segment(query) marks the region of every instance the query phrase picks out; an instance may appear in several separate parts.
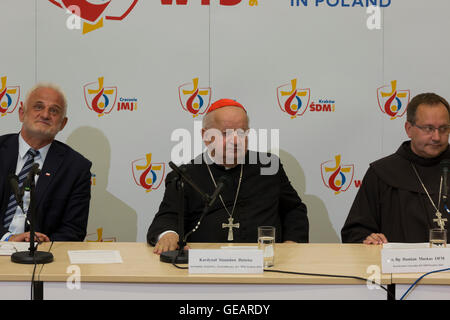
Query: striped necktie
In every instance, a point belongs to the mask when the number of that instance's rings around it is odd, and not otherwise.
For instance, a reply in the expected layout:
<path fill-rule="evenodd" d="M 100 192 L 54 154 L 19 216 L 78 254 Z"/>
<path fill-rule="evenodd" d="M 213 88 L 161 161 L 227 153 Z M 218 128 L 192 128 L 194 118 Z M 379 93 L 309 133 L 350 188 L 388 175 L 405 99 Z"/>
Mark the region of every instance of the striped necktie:
<path fill-rule="evenodd" d="M 25 163 L 23 167 L 18 176 L 19 190 L 23 187 L 24 182 L 34 162 L 34 158 L 39 155 L 39 151 L 33 150 L 35 149 L 30 148 L 26 154 L 27 158 Z M 11 194 L 6 211 L 4 221 L 4 228 L 8 229 L 12 221 L 17 209 L 18 204 L 15 198 L 14 194 Z"/>

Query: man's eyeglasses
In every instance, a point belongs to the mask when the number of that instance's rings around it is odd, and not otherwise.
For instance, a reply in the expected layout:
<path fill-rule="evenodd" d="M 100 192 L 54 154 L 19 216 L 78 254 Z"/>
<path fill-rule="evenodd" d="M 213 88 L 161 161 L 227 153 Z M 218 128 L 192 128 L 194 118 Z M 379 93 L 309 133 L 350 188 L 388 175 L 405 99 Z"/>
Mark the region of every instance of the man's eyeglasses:
<path fill-rule="evenodd" d="M 414 126 L 418 128 L 424 132 L 426 134 L 430 135 L 432 134 L 437 130 L 439 134 L 443 135 L 445 134 L 449 134 L 450 132 L 450 125 L 447 125 L 441 126 L 437 128 L 433 126 L 429 125 L 424 126 L 420 126 L 415 124 L 411 124 Z"/>
<path fill-rule="evenodd" d="M 241 129 L 227 129 L 221 132 L 223 137 L 225 138 L 230 137 L 234 137 L 235 135 L 239 138 L 246 138 L 249 134 L 249 129 L 245 130 Z"/>

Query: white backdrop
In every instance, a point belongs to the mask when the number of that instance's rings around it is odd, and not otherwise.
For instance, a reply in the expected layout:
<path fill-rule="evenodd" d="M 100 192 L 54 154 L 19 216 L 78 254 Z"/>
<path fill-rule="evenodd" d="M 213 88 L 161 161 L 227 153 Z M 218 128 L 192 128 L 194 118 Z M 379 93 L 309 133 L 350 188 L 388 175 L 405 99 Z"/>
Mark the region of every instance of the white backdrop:
<path fill-rule="evenodd" d="M 67 93 L 69 125 L 57 136 L 93 161 L 92 197 L 88 240 L 98 240 L 97 229 L 102 228 L 102 240 L 143 241 L 164 193 L 164 178 L 167 173 L 172 149 L 177 143 L 169 138 L 175 129 L 186 128 L 194 138 L 194 121 L 201 121 L 187 110 L 187 99 L 197 90 L 205 105 L 197 113 L 203 113 L 212 101 L 222 98 L 235 98 L 247 108 L 253 129 L 279 130 L 280 156 L 292 183 L 308 207 L 311 242 L 339 242 L 341 228 L 369 163 L 395 151 L 407 137 L 403 130 L 406 114 L 393 119 L 382 111 L 385 102 L 395 94 L 402 107 L 397 115 L 402 114 L 409 98 L 421 92 L 433 91 L 449 99 L 449 58 L 450 41 L 446 35 L 450 22 L 446 16 L 450 6 L 449 0 L 358 0 L 297 1 L 285 0 L 188 0 L 186 4 L 165 4 L 160 0 L 94 0 L 1 0 L 0 5 L 0 27 L 2 31 L 0 58 L 1 97 L 0 122 L 1 134 L 19 131 L 18 104 L 25 99 L 25 94 L 37 81 L 55 82 Z M 382 4 L 380 29 L 369 30 L 366 22 L 373 16 L 365 11 L 369 3 Z M 300 110 L 290 109 L 295 118 L 280 109 L 290 95 L 277 94 L 278 88 L 299 98 L 302 104 Z M 150 163 L 152 167 L 147 177 L 155 178 L 148 192 L 138 180 Z M 64 9 L 72 4 L 93 4 L 80 12 L 81 20 Z M 315 111 L 317 104 L 330 105 L 330 111 Z M 333 180 L 337 194 L 328 181 L 334 172 L 339 179 Z M 337 173 L 336 156 L 341 156 L 341 170 Z M 105 4 L 106 10 L 96 12 L 93 8 Z M 377 97 L 379 87 L 387 97 Z M 295 96 L 295 88 L 299 93 L 307 91 L 305 96 Z M 396 93 L 390 87 L 393 80 L 396 85 Z M 100 98 L 94 109 L 96 95 Z"/>

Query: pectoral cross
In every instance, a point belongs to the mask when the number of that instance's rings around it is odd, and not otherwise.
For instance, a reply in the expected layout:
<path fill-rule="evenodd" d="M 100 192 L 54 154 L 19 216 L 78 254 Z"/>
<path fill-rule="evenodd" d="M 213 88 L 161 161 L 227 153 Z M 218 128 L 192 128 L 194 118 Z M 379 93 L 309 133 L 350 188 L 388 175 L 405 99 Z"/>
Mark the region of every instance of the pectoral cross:
<path fill-rule="evenodd" d="M 435 221 L 441 229 L 442 230 L 446 229 L 445 228 L 445 222 L 447 222 L 447 218 L 442 218 L 442 214 L 438 211 L 436 213 L 437 219 L 433 219 L 434 223 Z"/>
<path fill-rule="evenodd" d="M 222 224 L 222 228 L 229 228 L 228 235 L 228 241 L 232 241 L 234 240 L 233 235 L 233 229 L 231 228 L 239 228 L 240 226 L 240 224 L 239 223 L 233 224 L 233 217 L 229 217 L 228 220 L 228 224 L 224 223 Z"/>

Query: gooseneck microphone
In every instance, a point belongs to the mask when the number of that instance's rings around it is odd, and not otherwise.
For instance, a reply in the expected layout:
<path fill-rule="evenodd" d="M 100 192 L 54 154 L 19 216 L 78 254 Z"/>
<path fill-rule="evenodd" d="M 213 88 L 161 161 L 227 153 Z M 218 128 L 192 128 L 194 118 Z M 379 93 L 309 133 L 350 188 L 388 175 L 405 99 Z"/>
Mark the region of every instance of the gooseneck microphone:
<path fill-rule="evenodd" d="M 18 205 L 22 210 L 22 212 L 24 212 L 23 203 L 23 193 L 24 195 L 23 189 L 19 189 L 18 176 L 12 173 L 10 175 L 9 173 L 8 180 L 9 180 L 11 189 L 15 199 Z"/>
<path fill-rule="evenodd" d="M 176 182 L 180 200 L 180 208 L 178 214 L 178 228 L 179 240 L 178 244 L 179 248 L 178 250 L 167 251 L 160 254 L 160 261 L 163 262 L 177 264 L 188 264 L 188 251 L 184 249 L 187 237 L 198 229 L 203 218 L 208 212 L 211 206 L 214 204 L 223 188 L 225 187 L 227 179 L 225 177 L 218 180 L 218 183 L 215 190 L 211 196 L 201 190 L 189 176 L 186 172 L 186 167 L 179 167 L 170 160 L 169 165 L 177 175 Z M 205 204 L 201 217 L 194 228 L 185 235 L 184 226 L 184 186 L 183 182 L 185 182 L 191 186 L 201 197 Z"/>
<path fill-rule="evenodd" d="M 23 186 L 25 191 L 30 192 L 30 201 L 27 214 L 31 217 L 30 230 L 30 246 L 28 251 L 17 252 L 11 255 L 11 261 L 15 263 L 22 264 L 44 264 L 49 263 L 53 261 L 53 254 L 49 252 L 37 251 L 37 247 L 35 245 L 35 234 L 36 220 L 34 192 L 35 190 L 35 176 L 40 174 L 39 164 L 34 163 L 31 168 L 28 174 Z M 15 189 L 15 184 L 13 181 L 14 187 Z"/>
<path fill-rule="evenodd" d="M 444 205 L 444 206 L 448 212 L 447 206 L 448 194 L 448 172 L 450 165 L 450 159 L 445 159 L 440 162 L 441 173 L 443 178 L 443 188 L 442 197 Z"/>
<path fill-rule="evenodd" d="M 218 179 L 218 182 L 215 190 L 211 196 L 210 202 L 208 203 L 208 207 L 210 207 L 214 204 L 223 188 L 225 187 L 228 182 L 228 178 L 225 176 L 223 176 Z"/>
<path fill-rule="evenodd" d="M 40 175 L 41 171 L 39 168 L 39 164 L 38 163 L 34 163 L 30 169 L 30 171 L 29 171 L 26 179 L 24 182 L 24 188 L 26 191 L 30 191 L 31 187 L 34 186 L 35 181 L 34 183 L 35 177 L 36 175 Z"/>
<path fill-rule="evenodd" d="M 186 234 L 184 238 L 184 242 L 186 242 L 188 236 L 190 235 L 198 229 L 203 219 L 208 212 L 210 208 L 214 204 L 223 188 L 228 185 L 231 185 L 230 179 L 226 176 L 221 176 L 218 180 L 217 186 L 211 197 L 210 202 L 206 203 L 201 216 L 200 217 L 196 225 L 191 231 Z"/>

